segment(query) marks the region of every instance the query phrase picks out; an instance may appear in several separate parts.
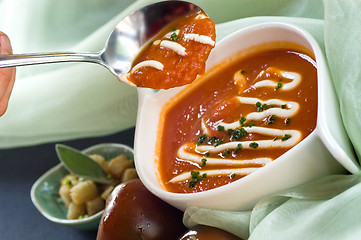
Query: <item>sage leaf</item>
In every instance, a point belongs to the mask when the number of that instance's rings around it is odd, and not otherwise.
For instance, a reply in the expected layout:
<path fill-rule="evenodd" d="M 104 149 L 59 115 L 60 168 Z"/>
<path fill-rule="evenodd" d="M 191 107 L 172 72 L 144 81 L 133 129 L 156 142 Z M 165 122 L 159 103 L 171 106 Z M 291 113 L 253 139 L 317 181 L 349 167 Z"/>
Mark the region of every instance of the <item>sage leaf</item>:
<path fill-rule="evenodd" d="M 57 144 L 55 146 L 58 157 L 68 171 L 80 177 L 91 180 L 95 182 L 109 184 L 113 181 L 107 177 L 107 175 L 100 165 L 85 154 L 75 149 L 65 145 L 61 144 Z"/>

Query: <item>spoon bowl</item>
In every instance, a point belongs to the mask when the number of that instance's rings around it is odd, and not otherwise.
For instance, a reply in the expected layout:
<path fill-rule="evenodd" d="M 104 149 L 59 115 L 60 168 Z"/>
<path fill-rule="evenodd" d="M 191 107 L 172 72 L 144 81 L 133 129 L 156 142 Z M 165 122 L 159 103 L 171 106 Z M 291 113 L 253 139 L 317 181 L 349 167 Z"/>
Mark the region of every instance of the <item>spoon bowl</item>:
<path fill-rule="evenodd" d="M 96 63 L 104 66 L 110 70 L 118 79 L 130 85 L 135 85 L 119 75 L 126 73 L 130 70 L 133 60 L 139 52 L 144 44 L 169 23 L 181 16 L 196 11 L 201 11 L 202 9 L 196 5 L 188 2 L 175 0 L 176 1 L 165 1 L 148 5 L 134 12 L 122 20 L 115 28 L 110 35 L 103 50 L 97 53 L 83 52 L 65 52 L 43 53 L 24 54 L 4 55 L 0 55 L 0 68 L 40 64 L 63 62 L 85 62 Z"/>

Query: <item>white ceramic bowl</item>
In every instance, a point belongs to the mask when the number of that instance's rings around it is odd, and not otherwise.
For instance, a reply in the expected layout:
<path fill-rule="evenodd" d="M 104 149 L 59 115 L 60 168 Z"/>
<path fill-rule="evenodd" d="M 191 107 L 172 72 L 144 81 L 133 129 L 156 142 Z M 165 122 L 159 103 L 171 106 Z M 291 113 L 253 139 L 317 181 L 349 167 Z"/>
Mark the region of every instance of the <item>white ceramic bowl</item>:
<path fill-rule="evenodd" d="M 270 164 L 251 174 L 235 182 L 212 190 L 196 193 L 184 194 L 167 192 L 160 185 L 157 179 L 155 165 L 154 165 L 159 116 L 164 104 L 183 88 L 179 88 L 158 92 L 147 89 L 139 89 L 139 104 L 134 146 L 135 154 L 135 163 L 139 176 L 147 188 L 155 195 L 172 205 L 182 210 L 190 206 L 194 206 L 217 209 L 230 210 L 247 210 L 252 208 L 257 201 L 264 197 L 274 193 L 306 182 L 330 174 L 343 173 L 347 170 L 353 173 L 357 172 L 359 168 L 354 157 L 351 145 L 344 130 L 339 111 L 339 106 L 323 54 L 317 43 L 309 33 L 299 27 L 277 22 L 260 24 L 245 28 L 234 33 L 217 43 L 210 55 L 207 65 L 208 69 L 226 58 L 243 49 L 247 49 L 252 46 L 274 41 L 288 41 L 297 43 L 302 45 L 314 53 L 317 66 L 318 88 L 318 107 L 317 124 L 315 130 L 302 141 Z"/>

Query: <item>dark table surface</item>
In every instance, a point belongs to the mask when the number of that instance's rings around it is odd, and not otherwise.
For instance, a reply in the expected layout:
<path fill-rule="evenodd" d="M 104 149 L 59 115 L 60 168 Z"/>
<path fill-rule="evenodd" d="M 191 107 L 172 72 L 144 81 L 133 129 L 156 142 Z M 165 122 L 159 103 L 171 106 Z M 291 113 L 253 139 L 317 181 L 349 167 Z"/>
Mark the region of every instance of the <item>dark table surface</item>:
<path fill-rule="evenodd" d="M 58 224 L 51 222 L 41 215 L 32 203 L 30 196 L 30 191 L 33 183 L 44 173 L 52 167 L 60 163 L 55 152 L 55 143 L 49 143 L 35 146 L 16 148 L 5 150 L 0 150 L 0 239 L 5 240 L 24 239 L 28 240 L 37 239 L 49 239 L 53 240 L 62 239 L 70 240 L 95 239 L 97 232 L 80 230 Z M 133 147 L 134 137 L 134 128 L 112 135 L 104 137 L 82 139 L 78 140 L 61 142 L 62 143 L 80 150 L 99 143 L 121 143 Z"/>

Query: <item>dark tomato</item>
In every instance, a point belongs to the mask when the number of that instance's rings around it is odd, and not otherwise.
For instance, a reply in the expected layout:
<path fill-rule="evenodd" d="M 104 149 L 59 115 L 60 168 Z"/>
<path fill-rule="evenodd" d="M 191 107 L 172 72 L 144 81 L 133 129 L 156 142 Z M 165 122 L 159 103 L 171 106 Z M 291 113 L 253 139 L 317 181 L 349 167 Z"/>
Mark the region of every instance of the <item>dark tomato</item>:
<path fill-rule="evenodd" d="M 117 186 L 107 200 L 107 204 L 100 223 L 97 236 L 97 240 L 109 240 L 113 239 L 124 240 L 151 240 L 176 239 L 187 230 L 182 223 L 183 212 L 171 206 L 150 193 L 145 187 L 139 179 L 136 179 Z"/>
<path fill-rule="evenodd" d="M 232 234 L 220 229 L 212 227 L 201 225 L 197 225 L 197 226 L 187 231 L 179 240 L 242 240 L 242 239 Z"/>

